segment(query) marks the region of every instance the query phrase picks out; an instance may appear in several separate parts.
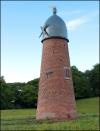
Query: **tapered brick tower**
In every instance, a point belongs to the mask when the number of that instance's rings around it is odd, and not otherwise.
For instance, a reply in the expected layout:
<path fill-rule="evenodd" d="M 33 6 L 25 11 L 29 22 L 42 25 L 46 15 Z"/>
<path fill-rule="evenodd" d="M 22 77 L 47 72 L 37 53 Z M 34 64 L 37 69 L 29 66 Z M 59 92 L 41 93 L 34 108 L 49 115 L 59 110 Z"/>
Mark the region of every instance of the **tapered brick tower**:
<path fill-rule="evenodd" d="M 77 117 L 74 92 L 72 78 L 70 66 L 70 62 L 68 48 L 68 44 L 67 31 L 66 26 L 64 22 L 60 17 L 56 15 L 56 8 L 53 8 L 53 15 L 48 19 L 44 25 L 44 27 L 41 27 L 42 31 L 41 35 L 42 35 L 43 50 L 42 55 L 41 71 L 40 76 L 39 88 L 38 97 L 38 101 L 36 117 L 37 120 L 43 120 L 47 119 L 56 120 L 64 120 L 73 119 Z"/>

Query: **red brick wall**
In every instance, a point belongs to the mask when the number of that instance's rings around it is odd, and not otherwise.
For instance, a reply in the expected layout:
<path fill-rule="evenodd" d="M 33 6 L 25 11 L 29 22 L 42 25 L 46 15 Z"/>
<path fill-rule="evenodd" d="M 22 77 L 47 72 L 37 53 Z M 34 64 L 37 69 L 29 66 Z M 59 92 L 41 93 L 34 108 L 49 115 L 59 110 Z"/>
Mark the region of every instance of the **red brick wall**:
<path fill-rule="evenodd" d="M 42 56 L 41 69 L 39 86 L 38 99 L 38 103 L 37 110 L 36 119 L 58 119 L 56 120 L 63 119 L 72 119 L 76 118 L 76 110 L 75 103 L 73 86 L 72 79 L 71 70 L 70 73 L 70 79 L 65 79 L 64 76 L 64 67 L 69 67 L 70 70 L 70 62 L 69 57 L 68 46 L 67 41 L 63 39 L 53 38 L 52 39 L 48 39 L 43 42 L 43 49 Z M 47 75 L 48 73 L 48 77 Z"/>

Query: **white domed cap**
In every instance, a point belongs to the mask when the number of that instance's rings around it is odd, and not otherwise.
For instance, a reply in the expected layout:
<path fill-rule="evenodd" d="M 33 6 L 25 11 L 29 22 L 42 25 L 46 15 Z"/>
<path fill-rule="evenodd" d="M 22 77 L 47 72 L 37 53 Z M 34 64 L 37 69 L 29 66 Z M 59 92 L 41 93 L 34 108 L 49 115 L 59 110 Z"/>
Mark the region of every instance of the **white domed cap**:
<path fill-rule="evenodd" d="M 48 18 L 43 27 L 41 27 L 42 31 L 41 35 L 40 36 L 42 35 L 42 42 L 47 39 L 54 38 L 61 38 L 67 40 L 69 42 L 67 35 L 67 30 L 65 22 L 58 16 L 56 14 L 56 8 L 53 8 L 53 15 L 52 16 Z"/>

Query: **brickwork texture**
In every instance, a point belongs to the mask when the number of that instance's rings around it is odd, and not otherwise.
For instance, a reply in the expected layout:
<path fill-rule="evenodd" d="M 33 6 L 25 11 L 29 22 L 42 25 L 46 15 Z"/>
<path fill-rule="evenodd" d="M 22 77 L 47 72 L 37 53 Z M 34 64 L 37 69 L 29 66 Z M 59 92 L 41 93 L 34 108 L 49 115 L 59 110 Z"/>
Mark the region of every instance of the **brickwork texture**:
<path fill-rule="evenodd" d="M 70 62 L 68 48 L 68 44 L 66 40 L 57 38 L 53 38 L 51 39 L 44 40 L 43 45 L 42 57 L 41 68 L 39 85 L 38 100 L 36 116 L 37 121 L 38 120 L 43 120 L 47 119 L 56 120 L 65 120 L 74 119 L 77 117 L 74 92 L 73 86 L 72 77 L 70 66 Z M 65 72 L 66 67 L 69 71 L 69 76 L 67 79 Z"/>

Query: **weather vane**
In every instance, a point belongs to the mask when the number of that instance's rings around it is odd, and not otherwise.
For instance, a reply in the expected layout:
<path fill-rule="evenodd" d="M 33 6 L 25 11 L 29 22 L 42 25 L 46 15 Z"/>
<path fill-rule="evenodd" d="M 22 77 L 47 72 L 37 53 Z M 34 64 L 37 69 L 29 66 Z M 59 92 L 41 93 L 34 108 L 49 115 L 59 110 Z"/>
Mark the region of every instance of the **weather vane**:
<path fill-rule="evenodd" d="M 53 11 L 53 14 L 56 14 L 57 12 L 57 10 L 55 6 L 52 7 Z"/>

